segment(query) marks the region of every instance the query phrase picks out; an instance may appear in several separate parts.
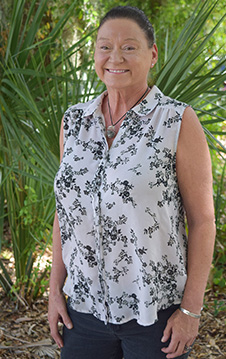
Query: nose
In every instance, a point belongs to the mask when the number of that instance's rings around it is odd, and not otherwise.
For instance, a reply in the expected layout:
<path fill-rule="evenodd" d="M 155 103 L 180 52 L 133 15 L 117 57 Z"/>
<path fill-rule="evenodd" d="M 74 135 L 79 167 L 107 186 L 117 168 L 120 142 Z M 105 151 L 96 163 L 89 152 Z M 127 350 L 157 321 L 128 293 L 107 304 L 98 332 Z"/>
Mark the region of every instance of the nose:
<path fill-rule="evenodd" d="M 124 58 L 122 53 L 120 49 L 113 49 L 111 52 L 110 57 L 110 61 L 114 63 L 120 63 L 124 61 Z"/>

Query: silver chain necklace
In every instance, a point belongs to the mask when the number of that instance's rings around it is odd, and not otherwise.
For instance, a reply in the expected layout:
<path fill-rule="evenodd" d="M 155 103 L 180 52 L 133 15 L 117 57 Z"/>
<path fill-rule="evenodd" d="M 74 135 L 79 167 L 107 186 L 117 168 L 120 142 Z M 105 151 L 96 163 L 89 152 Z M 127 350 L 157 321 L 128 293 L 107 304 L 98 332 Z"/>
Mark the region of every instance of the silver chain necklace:
<path fill-rule="evenodd" d="M 109 96 L 108 99 L 108 106 L 109 114 L 111 122 L 111 125 L 108 126 L 106 131 L 106 135 L 109 139 L 114 138 L 116 134 L 116 130 L 115 127 L 121 120 L 126 114 L 126 113 L 138 104 L 143 98 L 147 93 L 149 89 L 149 87 L 147 87 L 147 88 L 143 94 L 133 106 L 125 113 L 114 123 L 113 122 L 111 112 L 109 100 Z"/>

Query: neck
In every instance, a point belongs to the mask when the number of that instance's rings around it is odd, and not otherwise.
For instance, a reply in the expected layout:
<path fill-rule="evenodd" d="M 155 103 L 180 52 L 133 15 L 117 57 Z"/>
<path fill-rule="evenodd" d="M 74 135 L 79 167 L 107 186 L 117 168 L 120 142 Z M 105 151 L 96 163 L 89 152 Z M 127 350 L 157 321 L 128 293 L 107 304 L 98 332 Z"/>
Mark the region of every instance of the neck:
<path fill-rule="evenodd" d="M 134 106 L 135 103 L 141 98 L 140 102 L 143 99 L 142 94 L 143 96 L 146 90 L 147 90 L 148 86 L 146 83 L 145 86 L 140 87 L 133 91 L 124 89 L 123 90 L 119 89 L 120 90 L 108 88 L 107 90 L 108 92 L 108 99 L 110 106 L 112 115 L 118 117 L 119 117 L 124 113 Z"/>

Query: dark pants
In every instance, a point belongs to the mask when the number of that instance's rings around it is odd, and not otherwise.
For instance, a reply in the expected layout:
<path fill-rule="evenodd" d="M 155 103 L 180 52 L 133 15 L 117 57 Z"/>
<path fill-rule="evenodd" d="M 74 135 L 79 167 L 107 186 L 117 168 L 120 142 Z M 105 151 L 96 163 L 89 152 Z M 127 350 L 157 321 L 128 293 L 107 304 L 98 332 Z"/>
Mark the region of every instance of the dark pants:
<path fill-rule="evenodd" d="M 167 355 L 160 351 L 162 347 L 168 346 L 169 342 L 161 343 L 161 339 L 168 319 L 179 306 L 172 306 L 166 310 L 162 310 L 158 314 L 159 319 L 156 323 L 150 326 L 142 326 L 138 324 L 136 320 L 132 320 L 124 324 L 118 325 L 110 323 L 106 325 L 101 321 L 97 319 L 92 315 L 77 312 L 68 307 L 68 311 L 74 326 L 70 331 L 64 326 L 63 334 L 64 346 L 61 352 L 61 359 L 149 359 L 165 359 Z M 189 352 L 176 358 L 184 359 L 188 358 Z"/>

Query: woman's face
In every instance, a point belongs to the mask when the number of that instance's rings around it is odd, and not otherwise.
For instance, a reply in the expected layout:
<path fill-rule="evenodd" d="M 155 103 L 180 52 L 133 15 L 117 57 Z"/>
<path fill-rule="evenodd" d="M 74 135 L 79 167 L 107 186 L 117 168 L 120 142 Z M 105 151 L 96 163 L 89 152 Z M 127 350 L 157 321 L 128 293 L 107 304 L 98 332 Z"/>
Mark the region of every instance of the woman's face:
<path fill-rule="evenodd" d="M 148 48 L 148 42 L 144 32 L 134 20 L 124 19 L 111 19 L 106 21 L 99 30 L 96 43 L 95 57 L 95 68 L 98 76 L 105 84 L 109 88 L 120 90 L 121 89 L 132 88 L 136 89 L 147 86 L 147 80 L 149 69 L 157 62 L 157 48 L 155 43 L 152 48 Z"/>

